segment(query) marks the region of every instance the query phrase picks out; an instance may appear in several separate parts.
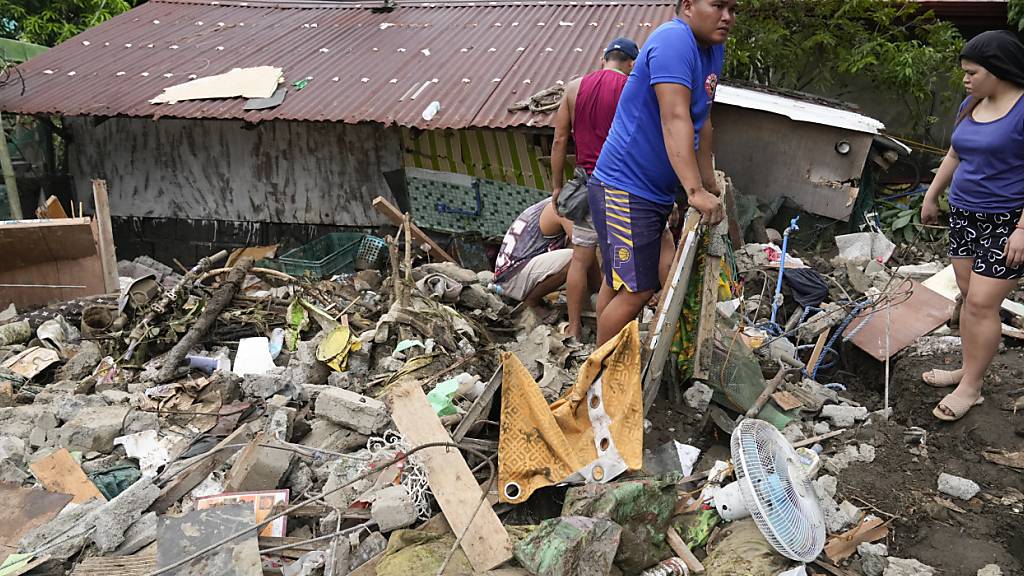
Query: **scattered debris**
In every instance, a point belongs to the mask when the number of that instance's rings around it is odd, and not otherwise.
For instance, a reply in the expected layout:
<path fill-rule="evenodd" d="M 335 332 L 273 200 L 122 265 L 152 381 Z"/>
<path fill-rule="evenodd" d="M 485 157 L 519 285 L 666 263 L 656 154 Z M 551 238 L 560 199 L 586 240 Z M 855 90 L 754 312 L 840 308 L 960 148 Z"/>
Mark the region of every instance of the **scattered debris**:
<path fill-rule="evenodd" d="M 952 475 L 945 473 L 941 473 L 938 478 L 938 491 L 945 494 L 967 501 L 972 499 L 981 489 L 978 484 L 968 479 Z"/>

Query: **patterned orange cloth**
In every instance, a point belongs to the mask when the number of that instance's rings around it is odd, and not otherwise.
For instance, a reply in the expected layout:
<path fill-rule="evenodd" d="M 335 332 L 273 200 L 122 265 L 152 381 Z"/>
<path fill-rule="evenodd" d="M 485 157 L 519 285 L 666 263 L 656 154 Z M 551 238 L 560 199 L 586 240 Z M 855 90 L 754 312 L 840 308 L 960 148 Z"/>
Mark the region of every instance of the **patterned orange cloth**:
<path fill-rule="evenodd" d="M 637 321 L 632 321 L 614 338 L 593 353 L 581 367 L 576 382 L 563 397 L 548 406 L 537 384 L 518 358 L 510 353 L 503 354 L 502 402 L 498 456 L 500 500 L 504 502 L 521 503 L 528 499 L 536 489 L 572 480 L 585 481 L 608 481 L 626 470 L 638 470 L 642 465 L 643 441 L 643 420 L 639 332 Z M 592 413 L 598 421 L 591 422 Z"/>

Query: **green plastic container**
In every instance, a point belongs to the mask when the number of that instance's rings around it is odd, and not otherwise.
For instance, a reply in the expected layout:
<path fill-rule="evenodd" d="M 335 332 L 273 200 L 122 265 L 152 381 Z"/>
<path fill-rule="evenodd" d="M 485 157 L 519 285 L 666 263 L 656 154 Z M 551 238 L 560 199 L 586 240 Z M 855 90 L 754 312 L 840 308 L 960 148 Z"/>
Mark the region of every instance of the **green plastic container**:
<path fill-rule="evenodd" d="M 340 273 L 355 271 L 355 259 L 365 234 L 339 232 L 329 234 L 290 251 L 274 259 L 263 259 L 257 262 L 255 266 L 273 269 L 295 276 L 327 277 Z"/>

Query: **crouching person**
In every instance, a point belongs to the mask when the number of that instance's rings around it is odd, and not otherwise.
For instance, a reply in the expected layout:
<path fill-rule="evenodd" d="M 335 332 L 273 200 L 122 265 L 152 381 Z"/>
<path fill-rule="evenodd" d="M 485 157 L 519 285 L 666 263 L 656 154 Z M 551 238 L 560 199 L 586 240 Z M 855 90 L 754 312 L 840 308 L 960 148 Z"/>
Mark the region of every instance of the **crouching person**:
<path fill-rule="evenodd" d="M 571 232 L 571 225 L 557 215 L 549 199 L 544 199 L 526 209 L 513 223 L 504 237 L 496 262 L 494 281 L 500 294 L 525 303 L 544 317 L 543 297 L 564 286 L 572 256 L 572 248 L 565 248 L 567 239 L 566 228 Z"/>

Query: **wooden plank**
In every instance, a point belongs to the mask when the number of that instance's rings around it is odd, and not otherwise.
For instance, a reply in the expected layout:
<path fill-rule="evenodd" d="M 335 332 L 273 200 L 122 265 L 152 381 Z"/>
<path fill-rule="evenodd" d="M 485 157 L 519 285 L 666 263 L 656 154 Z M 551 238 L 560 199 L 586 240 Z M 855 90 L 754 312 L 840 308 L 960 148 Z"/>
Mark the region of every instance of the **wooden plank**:
<path fill-rule="evenodd" d="M 701 217 L 698 211 L 691 208 L 687 213 L 682 232 L 682 240 L 677 248 L 672 268 L 669 275 L 669 286 L 663 290 L 654 322 L 642 351 L 644 364 L 643 391 L 645 416 L 653 404 L 661 384 L 662 375 L 671 345 L 671 333 L 674 329 L 681 313 L 689 280 L 697 251 L 699 234 L 697 230 Z"/>
<path fill-rule="evenodd" d="M 218 468 L 233 454 L 238 451 L 238 447 L 228 448 L 229 445 L 244 443 L 251 439 L 249 426 L 246 422 L 211 449 L 211 452 L 198 457 L 203 459 L 200 463 L 189 468 L 179 477 L 164 486 L 159 497 L 149 509 L 161 514 L 192 490 L 212 472 Z"/>
<path fill-rule="evenodd" d="M 4 502 L 0 509 L 0 526 L 4 527 L 0 532 L 0 557 L 6 558 L 8 554 L 15 553 L 19 542 L 23 536 L 32 530 L 47 523 L 61 511 L 72 499 L 71 495 L 51 493 L 37 488 L 25 488 L 9 483 L 0 483 L 0 502 Z"/>
<path fill-rule="evenodd" d="M 11 270 L 38 263 L 87 257 L 97 253 L 89 218 L 69 218 L 57 220 L 34 220 L 14 222 L 0 225 L 0 271 Z"/>
<path fill-rule="evenodd" d="M 0 284 L 24 284 L 30 287 L 18 287 L 6 286 L 0 289 L 0 305 L 5 306 L 13 302 L 19 309 L 105 294 L 101 267 L 98 254 L 87 257 L 69 260 L 58 260 L 39 263 L 12 270 L 0 270 Z M 85 286 L 85 288 L 50 288 L 46 286 Z"/>
<path fill-rule="evenodd" d="M 97 226 L 96 240 L 98 247 L 104 280 L 104 288 L 107 293 L 117 292 L 119 289 L 116 254 L 113 237 L 106 181 L 99 179 L 93 179 L 92 183 L 95 208 L 95 222 Z"/>
<path fill-rule="evenodd" d="M 29 467 L 34 477 L 49 491 L 71 495 L 73 503 L 80 504 L 94 498 L 104 499 L 103 495 L 89 479 L 67 449 L 62 448 L 48 456 L 32 463 Z"/>
<path fill-rule="evenodd" d="M 889 356 L 894 355 L 907 347 L 920 337 L 929 333 L 948 321 L 951 317 L 954 306 L 953 302 L 916 281 L 912 281 L 911 295 L 908 299 L 898 294 L 894 297 L 897 301 L 888 313 L 881 310 L 871 316 L 866 325 L 850 341 L 879 361 L 886 360 L 886 343 L 887 319 L 892 324 L 888 327 L 889 335 Z M 847 329 L 846 334 L 850 333 L 861 325 L 862 319 L 869 311 L 865 311 L 860 318 L 854 320 Z"/>
<path fill-rule="evenodd" d="M 481 501 L 483 494 L 465 460 L 456 449 L 437 447 L 417 452 L 416 457 L 425 468 L 429 487 L 457 537 L 463 534 L 461 545 L 473 567 L 479 572 L 497 567 L 512 558 L 511 542 L 505 528 L 489 503 Z M 451 442 L 451 438 L 435 414 L 417 381 L 398 384 L 388 398 L 392 418 L 407 444 L 412 448 L 432 442 Z"/>
<path fill-rule="evenodd" d="M 812 373 L 823 349 L 829 337 L 829 330 L 825 330 L 819 334 L 811 355 L 806 365 L 808 373 Z"/>
<path fill-rule="evenodd" d="M 666 539 L 675 555 L 683 560 L 689 570 L 693 573 L 703 573 L 705 568 L 692 552 L 673 527 L 669 527 L 666 535 Z"/>
<path fill-rule="evenodd" d="M 63 219 L 68 218 L 67 214 L 64 209 L 59 200 L 56 196 L 51 195 L 36 212 L 37 218 L 42 219 Z"/>
<path fill-rule="evenodd" d="M 457 261 L 451 256 L 413 222 L 410 226 L 411 232 L 418 242 L 427 244 L 430 248 L 430 254 L 436 258 L 439 258 L 454 263 Z M 379 195 L 378 197 L 373 200 L 373 206 L 375 210 L 384 216 L 396 226 L 402 226 L 404 223 L 405 215 L 395 206 Z"/>
<path fill-rule="evenodd" d="M 693 378 L 706 382 L 710 375 L 711 362 L 717 314 L 718 291 L 721 269 L 721 258 L 709 255 L 705 263 L 701 291 L 701 307 L 693 361 Z"/>
<path fill-rule="evenodd" d="M 798 398 L 789 392 L 783 391 L 772 393 L 771 397 L 783 411 L 788 411 L 805 406 L 803 402 Z"/>
<path fill-rule="evenodd" d="M 70 576 L 144 576 L 154 571 L 157 567 L 155 554 L 146 554 L 148 555 L 121 556 L 87 557 L 75 567 Z"/>
<path fill-rule="evenodd" d="M 483 415 L 484 410 L 491 406 L 491 402 L 502 382 L 502 370 L 500 366 L 488 382 L 480 396 L 475 400 L 455 430 L 452 435 L 453 440 L 457 443 L 462 441 L 471 428 Z"/>

